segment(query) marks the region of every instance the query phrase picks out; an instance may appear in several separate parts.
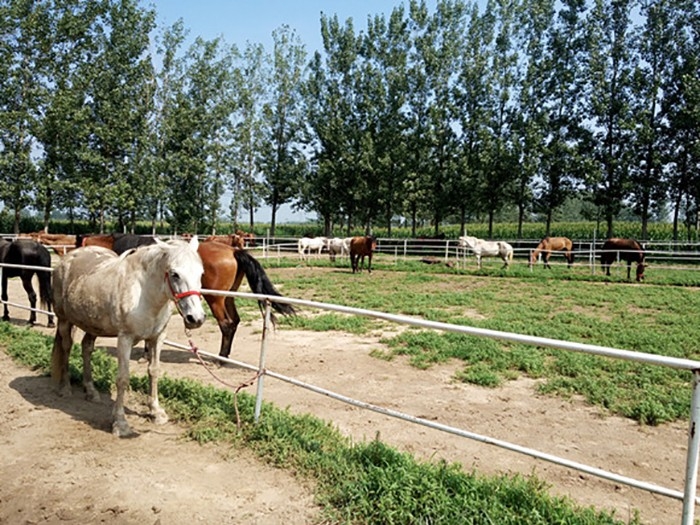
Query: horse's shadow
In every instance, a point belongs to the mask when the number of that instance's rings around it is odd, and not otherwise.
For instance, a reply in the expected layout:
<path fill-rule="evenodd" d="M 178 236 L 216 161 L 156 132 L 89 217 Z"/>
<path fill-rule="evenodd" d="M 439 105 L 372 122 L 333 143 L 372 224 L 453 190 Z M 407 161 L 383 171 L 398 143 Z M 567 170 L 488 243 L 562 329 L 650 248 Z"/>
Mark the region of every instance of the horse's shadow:
<path fill-rule="evenodd" d="M 37 407 L 42 408 L 62 411 L 76 420 L 87 424 L 95 430 L 111 432 L 111 415 L 114 402 L 107 393 L 101 393 L 101 398 L 99 402 L 91 402 L 85 399 L 83 395 L 75 390 L 71 396 L 59 396 L 52 387 L 50 378 L 43 376 L 23 376 L 13 379 L 9 384 L 10 388 L 14 389 L 28 402 Z M 77 386 L 73 385 L 73 391 Z"/>
<path fill-rule="evenodd" d="M 161 349 L 160 362 L 167 363 L 184 364 L 188 364 L 191 362 L 192 354 L 181 350 L 171 350 L 164 347 Z M 132 348 L 130 356 L 130 361 L 140 363 L 147 359 L 144 346 L 141 344 Z M 115 359 L 117 359 L 117 351 L 116 346 L 107 346 L 103 345 L 98 347 L 106 353 Z"/>

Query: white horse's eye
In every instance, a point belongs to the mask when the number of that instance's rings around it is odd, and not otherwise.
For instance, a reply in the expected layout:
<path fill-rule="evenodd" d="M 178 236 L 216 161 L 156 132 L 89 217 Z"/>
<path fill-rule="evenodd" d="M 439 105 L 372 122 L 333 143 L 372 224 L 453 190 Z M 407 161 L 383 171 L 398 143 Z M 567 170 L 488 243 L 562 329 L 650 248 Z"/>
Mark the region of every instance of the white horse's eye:
<path fill-rule="evenodd" d="M 181 280 L 180 279 L 180 277 L 178 273 L 176 272 L 171 272 L 171 279 L 177 281 Z"/>

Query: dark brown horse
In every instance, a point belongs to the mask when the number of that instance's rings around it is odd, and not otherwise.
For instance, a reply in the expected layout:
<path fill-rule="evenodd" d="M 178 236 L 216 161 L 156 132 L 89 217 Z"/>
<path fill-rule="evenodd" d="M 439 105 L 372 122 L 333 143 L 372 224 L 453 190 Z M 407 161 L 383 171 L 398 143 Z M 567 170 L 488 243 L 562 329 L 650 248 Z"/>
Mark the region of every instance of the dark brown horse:
<path fill-rule="evenodd" d="M 544 255 L 543 263 L 545 268 L 551 269 L 549 262 L 552 251 L 564 251 L 564 255 L 567 261 L 567 266 L 570 268 L 574 261 L 574 256 L 572 251 L 573 245 L 572 241 L 566 237 L 551 237 L 547 236 L 541 240 L 532 254 L 530 261 L 530 266 L 534 266 L 541 251 Z"/>
<path fill-rule="evenodd" d="M 119 255 L 130 249 L 153 244 L 156 242 L 154 238 L 149 236 L 142 236 L 133 234 L 113 233 L 108 234 L 78 235 L 76 238 L 76 247 L 89 246 L 101 246 L 112 250 Z"/>
<path fill-rule="evenodd" d="M 281 296 L 269 279 L 259 262 L 245 250 L 238 249 L 216 242 L 204 242 L 199 244 L 198 252 L 202 260 L 204 268 L 204 273 L 202 277 L 202 288 L 211 290 L 232 291 L 237 291 L 245 275 L 253 293 L 266 295 Z M 233 297 L 218 296 L 203 294 L 219 326 L 222 335 L 220 353 L 221 357 L 228 357 L 230 353 L 232 344 L 240 319 Z M 290 305 L 272 301 L 271 306 L 277 312 L 284 315 L 294 315 L 296 310 Z M 265 304 L 260 300 L 259 305 L 262 312 Z M 274 316 L 271 321 L 276 322 Z"/>
<path fill-rule="evenodd" d="M 368 272 L 371 273 L 371 264 L 373 253 L 377 247 L 377 241 L 375 237 L 371 236 L 360 236 L 356 237 L 353 237 L 350 242 L 350 256 L 352 271 L 354 273 L 358 272 L 359 273 L 364 265 L 364 259 L 366 255 L 368 258 Z"/>
<path fill-rule="evenodd" d="M 39 284 L 39 297 L 42 306 L 50 312 L 52 307 L 51 288 L 51 271 L 33 270 L 16 268 L 2 267 L 2 288 L 1 297 L 3 301 L 8 301 L 8 278 L 15 277 L 20 277 L 32 308 L 29 319 L 29 324 L 36 324 L 36 312 L 32 309 L 36 308 L 37 296 L 32 284 L 32 278 L 36 273 Z M 47 249 L 41 243 L 28 239 L 18 239 L 12 242 L 0 238 L 0 263 L 19 265 L 35 266 L 51 268 L 51 256 Z M 3 321 L 10 321 L 7 304 L 4 304 Z M 48 326 L 54 326 L 54 315 L 48 314 Z"/>
<path fill-rule="evenodd" d="M 636 277 L 636 281 L 642 281 L 644 277 L 645 261 L 645 254 L 643 249 L 639 243 L 634 239 L 612 238 L 605 241 L 602 248 L 601 259 L 601 266 L 606 275 L 610 277 L 610 267 L 612 263 L 618 260 L 627 262 L 627 279 L 630 280 L 631 266 L 632 262 L 637 262 Z"/>

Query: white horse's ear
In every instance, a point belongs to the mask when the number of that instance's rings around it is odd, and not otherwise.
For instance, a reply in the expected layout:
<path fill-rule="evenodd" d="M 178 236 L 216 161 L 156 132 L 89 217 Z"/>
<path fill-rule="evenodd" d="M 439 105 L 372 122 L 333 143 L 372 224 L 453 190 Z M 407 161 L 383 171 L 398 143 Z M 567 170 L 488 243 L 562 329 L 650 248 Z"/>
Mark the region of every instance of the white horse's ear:
<path fill-rule="evenodd" d="M 159 245 L 166 245 L 166 243 L 159 238 L 158 237 L 154 237 L 155 243 Z"/>
<path fill-rule="evenodd" d="M 197 235 L 193 235 L 189 243 L 190 247 L 195 251 L 197 251 L 199 244 L 198 237 Z"/>

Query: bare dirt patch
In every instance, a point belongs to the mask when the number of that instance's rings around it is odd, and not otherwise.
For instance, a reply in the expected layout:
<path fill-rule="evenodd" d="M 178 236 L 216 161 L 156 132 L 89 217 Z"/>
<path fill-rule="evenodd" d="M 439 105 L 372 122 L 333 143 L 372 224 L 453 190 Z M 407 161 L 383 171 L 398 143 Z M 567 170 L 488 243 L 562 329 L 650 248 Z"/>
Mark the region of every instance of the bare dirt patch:
<path fill-rule="evenodd" d="M 157 428 L 143 417 L 144 410 L 136 396 L 130 395 L 128 421 L 141 433 L 136 439 L 118 440 L 109 433 L 111 401 L 93 405 L 84 400 L 77 385 L 71 399 L 56 399 L 47 380 L 13 364 L 4 353 L 0 355 L 0 523 L 60 523 L 64 522 L 149 523 L 309 523 L 317 514 L 310 488 L 288 474 L 259 463 L 245 451 L 204 447 L 180 439 L 181 429 L 173 425 Z M 523 377 L 495 390 L 455 382 L 452 377 L 462 366 L 456 362 L 421 370 L 411 367 L 404 358 L 386 361 L 370 357 L 371 350 L 384 349 L 374 334 L 361 337 L 340 333 L 315 333 L 283 329 L 272 333 L 268 344 L 267 369 L 358 399 L 609 470 L 682 491 L 688 426 L 683 422 L 647 428 L 625 419 L 609 416 L 583 402 L 537 395 L 534 381 Z M 484 473 L 509 473 L 534 474 L 552 485 L 552 493 L 568 496 L 580 504 L 615 510 L 622 520 L 638 510 L 644 523 L 663 524 L 680 522 L 681 503 L 487 445 L 370 412 L 267 378 L 265 382 L 265 399 L 296 413 L 310 413 L 329 421 L 357 441 L 379 438 L 424 460 L 444 459 Z M 188 377 L 218 384 L 192 354 L 166 347 L 162 357 L 166 375 Z M 232 357 L 257 364 L 262 323 L 258 319 L 239 328 Z M 198 347 L 217 354 L 220 335 L 214 321 L 209 321 L 192 335 Z M 251 378 L 251 372 L 235 368 L 216 368 L 214 373 L 223 380 L 237 385 Z M 181 321 L 175 316 L 168 327 L 169 340 L 186 343 Z M 12 282 L 10 301 L 27 301 L 20 284 Z M 136 362 L 141 352 L 138 346 L 132 358 L 132 372 L 145 375 L 145 365 Z M 26 311 L 11 310 L 12 318 L 26 319 Z M 98 344 L 113 350 L 114 340 L 98 340 Z"/>

